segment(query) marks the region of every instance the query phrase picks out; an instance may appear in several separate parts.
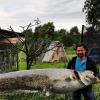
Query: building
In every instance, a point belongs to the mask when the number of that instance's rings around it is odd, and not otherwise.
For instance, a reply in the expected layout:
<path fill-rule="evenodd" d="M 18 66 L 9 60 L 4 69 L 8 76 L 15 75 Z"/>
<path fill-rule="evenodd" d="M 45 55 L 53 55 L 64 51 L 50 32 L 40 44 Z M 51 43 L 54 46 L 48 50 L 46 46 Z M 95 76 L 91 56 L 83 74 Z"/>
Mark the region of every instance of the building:
<path fill-rule="evenodd" d="M 0 29 L 0 73 L 5 72 L 13 71 L 14 70 L 18 70 L 18 50 L 14 47 L 18 41 L 18 36 L 15 34 L 19 34 L 21 33 L 6 30 Z"/>

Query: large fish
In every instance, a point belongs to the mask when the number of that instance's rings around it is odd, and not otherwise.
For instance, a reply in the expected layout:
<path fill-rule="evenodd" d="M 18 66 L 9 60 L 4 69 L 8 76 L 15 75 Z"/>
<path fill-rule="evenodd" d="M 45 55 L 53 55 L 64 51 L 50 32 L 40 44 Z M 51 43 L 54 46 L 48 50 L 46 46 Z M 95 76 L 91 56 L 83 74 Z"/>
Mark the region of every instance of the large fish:
<path fill-rule="evenodd" d="M 61 92 L 63 93 L 69 91 L 74 91 L 85 87 L 92 84 L 96 83 L 100 81 L 98 78 L 93 75 L 93 72 L 89 71 L 81 72 L 77 72 L 73 70 L 67 69 L 35 69 L 33 70 L 27 70 L 12 72 L 0 74 L 0 92 L 8 91 L 21 90 L 48 90 L 57 92 Z"/>

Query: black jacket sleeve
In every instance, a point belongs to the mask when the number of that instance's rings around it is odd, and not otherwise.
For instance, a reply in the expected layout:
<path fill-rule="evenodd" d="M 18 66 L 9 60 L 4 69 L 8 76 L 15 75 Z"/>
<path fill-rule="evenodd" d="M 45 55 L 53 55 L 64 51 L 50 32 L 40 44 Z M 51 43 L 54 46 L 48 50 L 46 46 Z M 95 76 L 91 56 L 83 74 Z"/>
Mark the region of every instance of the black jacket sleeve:
<path fill-rule="evenodd" d="M 97 75 L 97 67 L 95 62 L 89 58 L 87 60 L 87 70 L 89 70 L 93 71 L 95 76 Z"/>
<path fill-rule="evenodd" d="M 73 60 L 69 61 L 68 66 L 67 64 L 67 69 L 72 69 L 72 61 Z"/>
<path fill-rule="evenodd" d="M 76 57 L 73 57 L 72 60 L 70 60 L 67 66 L 68 69 L 75 69 L 75 67 Z"/>

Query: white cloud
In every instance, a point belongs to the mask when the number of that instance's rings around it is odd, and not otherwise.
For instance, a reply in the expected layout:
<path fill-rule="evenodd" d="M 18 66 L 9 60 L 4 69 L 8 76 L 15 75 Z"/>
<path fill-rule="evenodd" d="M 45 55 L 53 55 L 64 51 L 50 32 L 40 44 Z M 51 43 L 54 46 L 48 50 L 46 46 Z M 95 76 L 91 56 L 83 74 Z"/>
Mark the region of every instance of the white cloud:
<path fill-rule="evenodd" d="M 0 16 L 1 18 L 11 16 L 11 14 L 2 10 L 0 10 Z"/>
<path fill-rule="evenodd" d="M 85 23 L 85 17 L 82 11 L 83 4 L 85 0 L 52 0 L 54 1 L 50 0 L 0 0 L 0 26 L 6 27 L 11 25 L 15 27 L 17 27 L 21 25 L 26 25 L 30 23 L 32 21 L 38 17 L 44 24 L 44 22 L 48 22 L 50 21 L 54 22 L 56 29 L 64 28 L 68 28 L 75 25 L 78 25 L 79 27 L 83 24 Z M 69 27 L 67 27 L 68 25 Z"/>

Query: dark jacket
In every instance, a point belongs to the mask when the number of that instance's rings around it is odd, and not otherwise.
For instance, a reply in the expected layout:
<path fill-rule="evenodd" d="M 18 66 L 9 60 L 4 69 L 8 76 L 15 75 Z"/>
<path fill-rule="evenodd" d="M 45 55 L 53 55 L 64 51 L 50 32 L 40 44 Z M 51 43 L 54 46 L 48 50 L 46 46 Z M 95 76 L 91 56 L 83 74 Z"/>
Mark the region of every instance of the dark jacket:
<path fill-rule="evenodd" d="M 87 56 L 86 69 L 86 70 L 90 70 L 94 72 L 94 75 L 98 74 L 97 73 L 96 63 L 88 57 Z M 78 57 L 73 57 L 72 59 L 68 64 L 67 68 L 70 69 L 75 69 L 76 58 Z"/>

